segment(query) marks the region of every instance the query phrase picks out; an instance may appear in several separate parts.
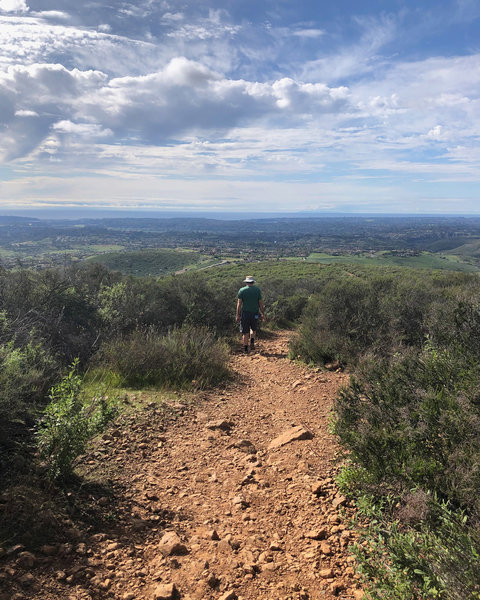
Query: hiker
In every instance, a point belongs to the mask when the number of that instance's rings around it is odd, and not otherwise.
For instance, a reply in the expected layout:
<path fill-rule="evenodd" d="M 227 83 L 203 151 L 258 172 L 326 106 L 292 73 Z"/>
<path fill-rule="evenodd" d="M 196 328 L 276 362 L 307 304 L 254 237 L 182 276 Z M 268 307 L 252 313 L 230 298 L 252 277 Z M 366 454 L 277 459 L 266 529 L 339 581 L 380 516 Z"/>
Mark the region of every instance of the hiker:
<path fill-rule="evenodd" d="M 251 276 L 246 276 L 244 282 L 246 286 L 241 288 L 238 293 L 236 317 L 236 321 L 240 323 L 240 331 L 243 335 L 243 340 L 244 352 L 248 354 L 249 348 L 249 340 L 250 342 L 250 349 L 255 349 L 255 339 L 259 315 L 263 321 L 265 321 L 264 308 L 260 288 L 254 285 L 255 279 Z"/>

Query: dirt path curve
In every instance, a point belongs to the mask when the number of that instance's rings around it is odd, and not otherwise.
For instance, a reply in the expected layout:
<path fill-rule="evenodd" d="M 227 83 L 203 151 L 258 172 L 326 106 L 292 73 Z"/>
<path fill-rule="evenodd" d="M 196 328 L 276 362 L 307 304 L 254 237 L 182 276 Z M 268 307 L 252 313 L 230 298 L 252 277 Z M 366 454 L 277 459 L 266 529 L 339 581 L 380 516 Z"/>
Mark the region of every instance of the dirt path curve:
<path fill-rule="evenodd" d="M 326 427 L 335 392 L 347 379 L 342 373 L 317 372 L 287 360 L 288 333 L 280 332 L 258 342 L 258 349 L 248 355 L 237 355 L 231 360 L 238 379 L 221 390 L 201 395 L 206 400 L 193 407 L 175 406 L 178 415 L 163 427 L 154 407 L 147 422 L 126 424 L 104 437 L 103 459 L 118 466 L 113 485 L 122 490 L 123 505 L 116 507 L 118 524 L 114 532 L 93 535 L 58 551 L 71 563 L 43 585 L 34 598 L 113 598 L 123 600 L 215 599 L 222 600 L 356 599 L 361 597 L 348 548 L 355 538 L 343 519 L 350 509 L 334 485 L 336 446 Z M 303 429 L 313 434 L 313 438 L 290 441 L 276 437 L 295 432 L 301 437 L 310 437 Z"/>

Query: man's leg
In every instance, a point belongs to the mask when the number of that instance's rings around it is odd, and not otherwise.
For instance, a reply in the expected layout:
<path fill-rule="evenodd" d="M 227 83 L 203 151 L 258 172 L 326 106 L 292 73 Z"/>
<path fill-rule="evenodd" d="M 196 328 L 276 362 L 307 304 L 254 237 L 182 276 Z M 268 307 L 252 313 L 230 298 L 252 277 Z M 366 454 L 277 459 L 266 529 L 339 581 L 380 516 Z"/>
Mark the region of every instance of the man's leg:
<path fill-rule="evenodd" d="M 254 349 L 255 347 L 255 343 L 256 331 L 252 329 L 250 331 L 250 345 L 251 349 Z"/>
<path fill-rule="evenodd" d="M 241 316 L 240 327 L 240 331 L 242 334 L 244 352 L 248 354 L 249 346 L 248 348 L 250 326 L 247 321 L 247 316 L 246 314 L 242 312 Z"/>

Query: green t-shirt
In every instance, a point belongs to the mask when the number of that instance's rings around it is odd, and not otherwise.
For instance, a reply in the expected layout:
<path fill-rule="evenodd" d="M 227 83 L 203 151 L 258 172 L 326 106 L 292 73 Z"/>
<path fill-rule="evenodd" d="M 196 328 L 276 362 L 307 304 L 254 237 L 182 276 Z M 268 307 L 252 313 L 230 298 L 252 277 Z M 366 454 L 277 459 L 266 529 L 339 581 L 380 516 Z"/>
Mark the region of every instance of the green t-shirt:
<path fill-rule="evenodd" d="M 255 313 L 259 313 L 259 302 L 262 298 L 261 291 L 258 287 L 254 286 L 245 286 L 239 290 L 238 294 L 238 298 L 242 300 L 242 311 L 245 311 Z"/>

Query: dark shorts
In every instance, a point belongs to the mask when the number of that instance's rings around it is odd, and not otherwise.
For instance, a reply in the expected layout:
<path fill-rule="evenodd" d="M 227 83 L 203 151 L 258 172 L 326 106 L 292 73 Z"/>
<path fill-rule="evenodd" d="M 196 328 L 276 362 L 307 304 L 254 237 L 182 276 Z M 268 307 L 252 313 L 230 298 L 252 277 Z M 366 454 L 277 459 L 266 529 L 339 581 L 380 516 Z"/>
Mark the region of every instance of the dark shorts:
<path fill-rule="evenodd" d="M 249 330 L 256 331 L 259 318 L 259 314 L 257 313 L 242 311 L 241 315 L 240 330 L 241 334 L 247 334 L 251 332 Z"/>

